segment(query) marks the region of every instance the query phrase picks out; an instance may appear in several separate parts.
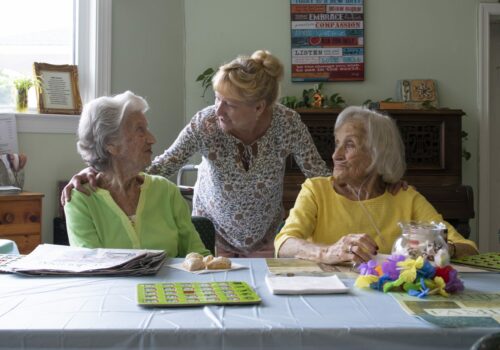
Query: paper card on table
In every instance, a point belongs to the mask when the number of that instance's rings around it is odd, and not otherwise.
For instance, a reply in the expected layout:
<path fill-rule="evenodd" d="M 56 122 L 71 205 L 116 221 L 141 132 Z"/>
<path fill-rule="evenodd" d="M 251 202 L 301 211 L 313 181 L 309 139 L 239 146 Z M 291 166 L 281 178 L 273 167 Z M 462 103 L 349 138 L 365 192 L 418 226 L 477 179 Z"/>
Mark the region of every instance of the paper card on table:
<path fill-rule="evenodd" d="M 443 328 L 486 327 L 490 328 L 495 327 L 500 327 L 500 320 L 498 317 L 498 310 L 500 310 L 500 292 L 483 292 L 471 290 L 471 291 L 466 290 L 462 292 L 452 295 L 448 299 L 439 295 L 431 295 L 421 299 L 411 296 L 406 293 L 389 293 L 398 303 L 403 310 L 410 315 L 415 316 L 425 321 Z"/>
<path fill-rule="evenodd" d="M 328 276 L 289 276 L 291 277 L 284 276 L 266 275 L 266 283 L 270 291 L 274 294 L 323 294 L 346 293 L 350 290 L 336 275 Z"/>
<path fill-rule="evenodd" d="M 190 271 L 184 267 L 183 268 L 182 263 L 178 263 L 174 264 L 166 265 L 169 267 L 188 272 L 195 274 L 201 274 L 212 273 L 229 271 L 242 269 L 249 268 L 246 266 L 234 263 L 231 264 L 231 268 L 229 269 L 206 269 Z"/>
<path fill-rule="evenodd" d="M 280 276 L 324 276 L 339 275 L 342 277 L 354 277 L 358 274 L 352 269 L 352 265 L 330 265 L 321 263 L 317 263 L 313 261 L 291 258 L 267 258 L 266 263 L 270 274 Z"/>

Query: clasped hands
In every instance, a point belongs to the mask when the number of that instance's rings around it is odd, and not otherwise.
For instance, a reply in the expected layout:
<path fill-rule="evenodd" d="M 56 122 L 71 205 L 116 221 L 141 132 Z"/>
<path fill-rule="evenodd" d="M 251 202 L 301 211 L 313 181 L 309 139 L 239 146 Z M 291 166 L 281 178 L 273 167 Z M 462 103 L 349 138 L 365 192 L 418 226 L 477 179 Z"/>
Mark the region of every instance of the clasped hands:
<path fill-rule="evenodd" d="M 379 248 L 374 240 L 369 235 L 361 233 L 353 233 L 342 237 L 341 239 L 334 244 L 322 247 L 319 259 L 321 263 L 332 264 L 337 264 L 345 262 L 352 262 L 357 265 L 370 260 L 376 255 Z"/>

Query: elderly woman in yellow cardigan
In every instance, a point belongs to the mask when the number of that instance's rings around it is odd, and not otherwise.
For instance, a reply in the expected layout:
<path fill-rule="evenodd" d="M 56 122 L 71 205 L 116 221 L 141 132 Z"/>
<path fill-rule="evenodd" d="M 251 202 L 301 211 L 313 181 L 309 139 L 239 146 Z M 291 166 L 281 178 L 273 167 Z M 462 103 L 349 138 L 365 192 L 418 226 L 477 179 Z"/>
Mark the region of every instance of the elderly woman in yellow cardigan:
<path fill-rule="evenodd" d="M 359 107 L 345 108 L 337 118 L 334 132 L 336 149 L 332 157 L 334 165 L 333 176 L 307 179 L 285 224 L 275 240 L 275 248 L 277 257 L 295 257 L 330 264 L 346 262 L 362 263 L 369 260 L 378 252 L 387 254 L 391 252 L 392 245 L 401 232 L 397 222 L 414 220 L 419 221 L 443 221 L 442 217 L 423 196 L 414 189 L 410 188 L 406 191 L 399 191 L 395 196 L 387 192 L 387 185 L 399 182 L 405 171 L 404 146 L 398 129 L 393 120 L 382 114 Z M 458 257 L 477 253 L 477 248 L 473 242 L 462 237 L 450 224 L 446 223 L 448 230 L 448 243 L 452 257 Z"/>

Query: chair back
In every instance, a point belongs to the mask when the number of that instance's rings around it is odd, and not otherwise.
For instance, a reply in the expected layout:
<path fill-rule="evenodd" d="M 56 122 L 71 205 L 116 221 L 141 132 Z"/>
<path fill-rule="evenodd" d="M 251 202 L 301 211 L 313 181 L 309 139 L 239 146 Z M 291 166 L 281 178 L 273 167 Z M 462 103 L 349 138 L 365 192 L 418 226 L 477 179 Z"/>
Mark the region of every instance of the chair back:
<path fill-rule="evenodd" d="M 188 201 L 192 201 L 192 197 L 194 192 L 194 186 L 187 185 L 183 185 L 183 180 L 184 174 L 186 174 L 190 172 L 197 172 L 198 168 L 198 165 L 191 164 L 187 164 L 180 168 L 177 175 L 177 186 L 179 189 L 184 198 L 188 200 Z"/>
<path fill-rule="evenodd" d="M 197 216 L 192 216 L 192 222 L 200 236 L 201 239 L 207 249 L 215 256 L 215 228 L 211 220 L 205 217 Z"/>
<path fill-rule="evenodd" d="M 496 332 L 498 333 L 494 333 L 484 336 L 477 341 L 472 345 L 471 350 L 500 350 L 500 332 Z"/>

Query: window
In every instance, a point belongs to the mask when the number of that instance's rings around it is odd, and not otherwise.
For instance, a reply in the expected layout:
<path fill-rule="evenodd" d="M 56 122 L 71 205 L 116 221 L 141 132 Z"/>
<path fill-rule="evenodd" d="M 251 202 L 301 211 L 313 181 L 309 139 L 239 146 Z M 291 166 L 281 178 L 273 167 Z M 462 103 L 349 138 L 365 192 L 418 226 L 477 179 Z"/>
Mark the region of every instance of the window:
<path fill-rule="evenodd" d="M 111 0 L 14 0 L 10 1 L 2 0 L 2 7 L 3 18 L 0 22 L 0 109 L 6 110 L 13 110 L 15 96 L 12 86 L 12 80 L 19 76 L 32 76 L 32 63 L 36 61 L 54 64 L 77 64 L 79 72 L 79 85 L 83 103 L 97 96 L 109 94 L 110 78 Z M 30 109 L 34 112 L 36 108 L 36 99 L 34 91 L 30 91 Z"/>
<path fill-rule="evenodd" d="M 11 84 L 13 79 L 24 76 L 32 76 L 32 62 L 49 62 L 53 64 L 74 64 L 73 45 L 74 40 L 73 19 L 73 2 L 65 0 L 53 0 L 49 2 L 34 0 L 17 0 L 15 1 L 6 1 L 3 5 L 2 11 L 4 15 L 0 24 L 0 106 L 5 107 L 12 107 L 14 103 L 14 92 Z M 36 101 L 34 94 L 29 98 L 30 108 L 36 109 Z M 32 88 L 30 94 L 34 93 Z"/>

